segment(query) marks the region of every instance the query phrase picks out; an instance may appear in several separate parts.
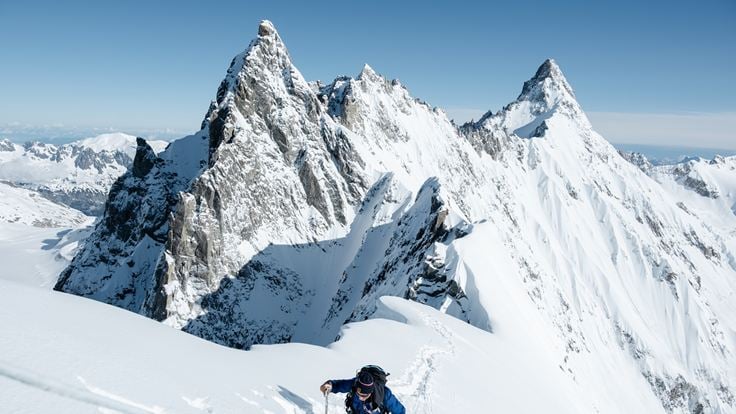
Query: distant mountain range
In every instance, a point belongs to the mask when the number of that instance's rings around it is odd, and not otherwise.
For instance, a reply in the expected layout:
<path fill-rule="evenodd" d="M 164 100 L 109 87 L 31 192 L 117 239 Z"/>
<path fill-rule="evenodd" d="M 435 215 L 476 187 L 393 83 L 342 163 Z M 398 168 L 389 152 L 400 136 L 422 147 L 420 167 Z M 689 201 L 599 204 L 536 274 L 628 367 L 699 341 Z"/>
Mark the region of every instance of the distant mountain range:
<path fill-rule="evenodd" d="M 130 165 L 135 154 L 136 142 L 135 137 L 119 133 L 113 133 L 85 139 L 62 145 L 57 145 L 38 142 L 28 142 L 22 145 L 14 143 L 7 139 L 0 140 L 0 181 L 13 186 L 36 192 L 51 201 L 78 210 L 87 215 L 100 215 L 108 192 L 114 181 L 125 172 Z M 162 141 L 152 141 L 151 145 L 160 152 L 169 143 Z"/>
<path fill-rule="evenodd" d="M 736 150 L 709 148 L 688 147 L 666 146 L 631 144 L 622 144 L 612 143 L 612 145 L 621 151 L 626 152 L 640 153 L 646 156 L 653 165 L 665 165 L 678 163 L 692 159 L 699 158 L 710 160 L 717 156 L 728 157 L 736 155 Z"/>
<path fill-rule="evenodd" d="M 143 136 L 148 137 L 152 140 L 169 141 L 187 135 L 187 130 L 164 128 L 138 128 L 90 127 L 63 125 L 37 125 L 14 122 L 0 123 L 0 138 L 7 138 L 17 143 L 38 141 L 58 145 L 72 143 L 90 137 L 95 137 L 100 135 L 115 134 L 125 131 L 126 135 Z"/>

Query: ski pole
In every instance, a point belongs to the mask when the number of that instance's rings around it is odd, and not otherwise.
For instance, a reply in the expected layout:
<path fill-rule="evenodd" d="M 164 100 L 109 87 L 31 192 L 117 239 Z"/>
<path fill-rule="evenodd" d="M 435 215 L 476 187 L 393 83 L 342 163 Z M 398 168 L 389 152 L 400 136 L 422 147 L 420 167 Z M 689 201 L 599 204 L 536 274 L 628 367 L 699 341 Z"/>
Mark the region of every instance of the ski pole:
<path fill-rule="evenodd" d="M 328 414 L 328 397 L 329 391 L 327 391 L 324 393 L 325 401 L 325 414 Z"/>

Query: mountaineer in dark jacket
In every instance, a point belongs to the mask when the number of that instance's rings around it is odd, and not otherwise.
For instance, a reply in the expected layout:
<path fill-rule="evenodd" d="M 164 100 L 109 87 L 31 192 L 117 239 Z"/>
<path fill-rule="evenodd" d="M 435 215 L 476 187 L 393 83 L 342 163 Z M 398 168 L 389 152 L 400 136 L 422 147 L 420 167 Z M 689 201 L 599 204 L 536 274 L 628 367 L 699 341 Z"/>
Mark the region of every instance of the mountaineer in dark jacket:
<path fill-rule="evenodd" d="M 394 395 L 389 388 L 384 385 L 386 375 L 380 368 L 376 367 L 380 372 L 368 371 L 365 366 L 355 378 L 339 380 L 329 380 L 320 386 L 320 391 L 325 395 L 330 392 L 337 393 L 348 393 L 346 400 L 346 412 L 352 414 L 369 414 L 380 413 L 405 414 L 405 408 Z M 377 397 L 380 399 L 382 394 L 382 401 L 376 401 Z"/>

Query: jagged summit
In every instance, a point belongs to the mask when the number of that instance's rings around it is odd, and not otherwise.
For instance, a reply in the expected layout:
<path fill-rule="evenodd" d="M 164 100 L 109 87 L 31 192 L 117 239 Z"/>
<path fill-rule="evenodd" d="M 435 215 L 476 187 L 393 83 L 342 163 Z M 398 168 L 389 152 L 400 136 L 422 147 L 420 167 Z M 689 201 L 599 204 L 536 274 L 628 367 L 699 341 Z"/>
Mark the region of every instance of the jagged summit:
<path fill-rule="evenodd" d="M 543 82 L 548 79 L 552 82 L 554 82 L 562 86 L 569 93 L 574 96 L 572 89 L 567 81 L 560 68 L 553 59 L 549 58 L 544 61 L 537 70 L 534 76 L 530 80 L 525 82 L 522 91 L 522 95 L 529 93 L 533 88 L 536 85 Z"/>
<path fill-rule="evenodd" d="M 564 101 L 573 104 L 577 106 L 576 99 L 572 88 L 565 77 L 560 68 L 553 59 L 546 59 L 537 70 L 534 76 L 523 84 L 522 91 L 516 101 L 527 101 L 544 104 L 546 108 L 551 109 L 554 105 Z"/>
<path fill-rule="evenodd" d="M 553 59 L 546 59 L 531 78 L 523 84 L 522 91 L 517 99 L 495 113 L 488 111 L 476 122 L 469 122 L 461 126 L 460 130 L 470 141 L 477 150 L 486 152 L 495 157 L 504 149 L 508 147 L 512 136 L 527 138 L 543 137 L 551 122 L 555 122 L 555 119 L 565 122 L 571 121 L 580 128 L 587 130 L 591 128 L 590 122 L 577 102 L 572 89 L 559 67 Z"/>
<path fill-rule="evenodd" d="M 229 67 L 226 75 L 218 89 L 215 104 L 221 104 L 223 100 L 227 97 L 227 92 L 234 92 L 237 86 L 239 78 L 246 77 L 242 72 L 249 67 L 259 67 L 263 70 L 278 71 L 286 67 L 291 66 L 291 62 L 288 52 L 275 27 L 269 20 L 262 20 L 258 27 L 258 36 L 250 42 L 249 46 L 242 52 L 234 57 Z M 208 118 L 212 111 L 212 107 L 208 112 Z"/>
<path fill-rule="evenodd" d="M 357 78 L 359 80 L 363 80 L 376 79 L 380 78 L 380 76 L 369 64 L 365 63 L 362 69 Z"/>
<path fill-rule="evenodd" d="M 316 96 L 292 62 L 286 47 L 272 23 L 264 19 L 259 25 L 257 38 L 251 42 L 248 48 L 234 58 L 226 75 L 218 89 L 215 100 L 211 104 L 202 126 L 203 130 L 208 128 L 210 145 L 210 165 L 217 159 L 216 151 L 222 142 L 228 142 L 241 132 L 235 127 L 243 119 L 256 116 L 263 120 L 263 126 L 269 129 L 277 124 L 281 124 L 285 130 L 290 118 L 279 110 L 288 102 L 308 107 L 308 116 L 313 122 L 318 118 L 320 111 Z M 284 135 L 280 130 L 273 133 L 281 151 L 299 151 L 283 140 Z M 286 155 L 292 159 L 297 153 L 293 152 Z"/>
<path fill-rule="evenodd" d="M 278 33 L 275 27 L 271 21 L 267 20 L 262 20 L 259 25 L 258 30 L 258 35 L 261 36 L 270 36 L 274 35 L 278 36 Z"/>

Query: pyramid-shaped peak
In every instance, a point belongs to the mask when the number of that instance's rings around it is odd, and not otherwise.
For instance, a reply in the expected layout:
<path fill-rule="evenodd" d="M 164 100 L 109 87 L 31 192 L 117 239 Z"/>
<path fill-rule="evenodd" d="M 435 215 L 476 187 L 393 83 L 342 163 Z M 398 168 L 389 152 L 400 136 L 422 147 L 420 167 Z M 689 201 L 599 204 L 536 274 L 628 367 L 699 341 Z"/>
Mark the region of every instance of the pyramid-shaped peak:
<path fill-rule="evenodd" d="M 370 65 L 366 63 L 363 67 L 358 77 L 359 80 L 363 80 L 376 79 L 380 78 L 380 76 Z"/>
<path fill-rule="evenodd" d="M 535 78 L 542 78 L 549 77 L 562 76 L 562 72 L 557 64 L 554 60 L 555 59 L 547 58 L 538 69 L 535 75 Z"/>
<path fill-rule="evenodd" d="M 263 20 L 259 23 L 258 32 L 258 36 L 263 37 L 263 36 L 267 36 L 278 35 L 278 33 L 275 27 L 271 21 L 267 20 Z"/>
<path fill-rule="evenodd" d="M 209 109 L 202 124 L 203 128 L 216 116 L 220 113 L 223 107 L 234 105 L 236 100 L 241 105 L 250 102 L 266 90 L 272 91 L 284 84 L 301 91 L 309 88 L 301 75 L 292 63 L 287 49 L 272 22 L 268 20 L 262 20 L 259 24 L 257 37 L 250 42 L 247 49 L 234 57 L 226 74 L 217 91 L 216 97 Z"/>
<path fill-rule="evenodd" d="M 575 101 L 575 96 L 572 88 L 569 84 L 557 63 L 552 59 L 546 59 L 538 69 L 533 77 L 524 83 L 522 91 L 517 100 L 537 101 L 541 100 L 548 101 L 551 99 L 556 101 L 561 99 Z"/>

